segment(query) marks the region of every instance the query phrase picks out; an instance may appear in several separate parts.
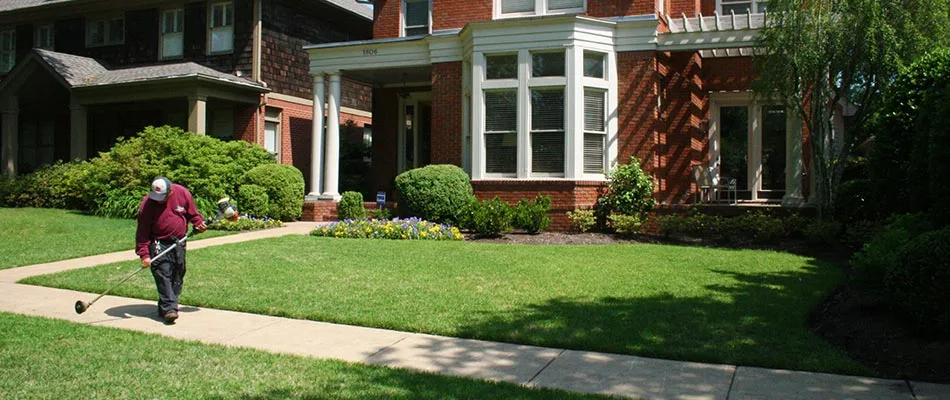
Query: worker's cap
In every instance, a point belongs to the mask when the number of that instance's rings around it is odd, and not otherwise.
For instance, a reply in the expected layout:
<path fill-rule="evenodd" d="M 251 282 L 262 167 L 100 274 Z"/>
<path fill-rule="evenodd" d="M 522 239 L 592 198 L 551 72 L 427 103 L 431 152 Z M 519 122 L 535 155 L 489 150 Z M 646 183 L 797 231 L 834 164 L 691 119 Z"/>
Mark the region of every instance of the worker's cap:
<path fill-rule="evenodd" d="M 151 190 L 149 193 L 149 198 L 156 201 L 164 201 L 167 197 L 171 186 L 171 182 L 168 178 L 164 177 L 156 177 L 153 181 L 151 185 Z"/>

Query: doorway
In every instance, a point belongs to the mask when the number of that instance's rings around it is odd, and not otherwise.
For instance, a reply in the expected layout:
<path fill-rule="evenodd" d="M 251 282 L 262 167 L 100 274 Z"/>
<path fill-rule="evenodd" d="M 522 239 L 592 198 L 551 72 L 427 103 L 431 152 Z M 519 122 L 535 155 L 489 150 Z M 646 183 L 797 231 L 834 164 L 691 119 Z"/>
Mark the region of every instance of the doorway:
<path fill-rule="evenodd" d="M 432 107 L 431 92 L 415 92 L 400 98 L 398 153 L 398 173 L 411 169 L 423 167 L 431 163 L 431 141 Z"/>

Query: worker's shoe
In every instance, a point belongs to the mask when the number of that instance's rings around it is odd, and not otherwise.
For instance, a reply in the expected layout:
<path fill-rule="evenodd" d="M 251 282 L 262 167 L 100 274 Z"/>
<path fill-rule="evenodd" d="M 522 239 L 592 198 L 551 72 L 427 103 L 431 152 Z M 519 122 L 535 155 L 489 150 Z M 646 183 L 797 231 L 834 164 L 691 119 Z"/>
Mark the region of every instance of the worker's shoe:
<path fill-rule="evenodd" d="M 164 318 L 165 322 L 169 324 L 173 324 L 178 317 L 178 313 L 175 311 L 170 311 L 164 314 Z"/>

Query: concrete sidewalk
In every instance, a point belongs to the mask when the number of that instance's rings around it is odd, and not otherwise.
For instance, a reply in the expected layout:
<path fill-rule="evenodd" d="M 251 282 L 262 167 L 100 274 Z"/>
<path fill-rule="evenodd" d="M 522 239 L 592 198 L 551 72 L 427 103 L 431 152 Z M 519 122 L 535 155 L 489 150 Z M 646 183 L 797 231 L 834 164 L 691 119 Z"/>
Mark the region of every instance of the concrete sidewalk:
<path fill-rule="evenodd" d="M 135 260 L 137 256 L 130 250 L 122 252 L 0 271 L 0 311 L 67 320 L 72 322 L 120 328 L 209 343 L 261 349 L 273 352 L 334 359 L 468 377 L 505 381 L 530 386 L 651 399 L 950 399 L 950 385 L 688 362 L 480 341 L 283 318 L 211 309 L 182 306 L 178 324 L 167 326 L 156 316 L 154 302 L 106 295 L 81 316 L 74 313 L 73 305 L 76 300 L 90 301 L 96 294 L 15 284 L 25 277 L 125 260 Z M 315 223 L 292 223 L 283 228 L 201 240 L 188 244 L 191 249 L 290 234 L 304 234 L 313 229 Z"/>

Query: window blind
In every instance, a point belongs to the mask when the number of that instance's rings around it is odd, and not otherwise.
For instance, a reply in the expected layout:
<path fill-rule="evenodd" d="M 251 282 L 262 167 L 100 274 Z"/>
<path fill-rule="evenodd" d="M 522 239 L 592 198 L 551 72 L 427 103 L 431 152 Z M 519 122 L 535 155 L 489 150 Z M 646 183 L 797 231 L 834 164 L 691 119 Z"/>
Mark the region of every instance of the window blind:
<path fill-rule="evenodd" d="M 510 13 L 533 12 L 535 9 L 535 0 L 502 0 L 501 3 L 502 13 Z"/>
<path fill-rule="evenodd" d="M 485 124 L 486 128 L 485 139 L 486 173 L 497 173 L 512 174 L 516 173 L 517 159 L 517 89 L 510 89 L 506 90 L 485 91 Z"/>
<path fill-rule="evenodd" d="M 581 8 L 584 6 L 584 0 L 548 0 L 548 10 L 559 10 Z"/>

